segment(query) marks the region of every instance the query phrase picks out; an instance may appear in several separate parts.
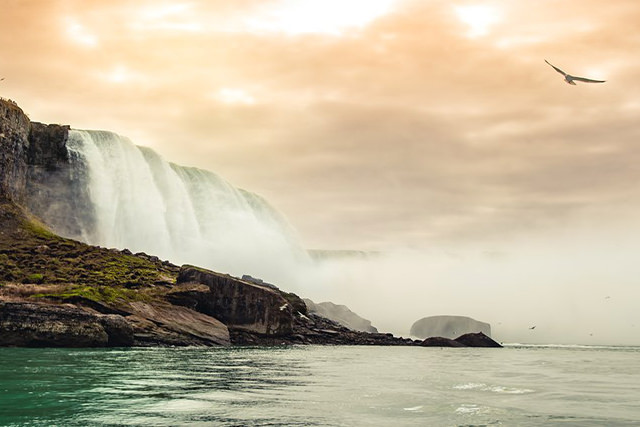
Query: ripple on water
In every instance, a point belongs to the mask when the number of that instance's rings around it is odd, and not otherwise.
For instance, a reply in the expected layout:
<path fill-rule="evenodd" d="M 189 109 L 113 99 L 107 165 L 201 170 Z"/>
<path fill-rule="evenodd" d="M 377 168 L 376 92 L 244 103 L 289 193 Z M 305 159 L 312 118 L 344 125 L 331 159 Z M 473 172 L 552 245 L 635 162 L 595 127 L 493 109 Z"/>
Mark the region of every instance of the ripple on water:
<path fill-rule="evenodd" d="M 534 393 L 535 391 L 531 389 L 519 388 L 515 388 L 503 386 L 497 386 L 489 385 L 482 383 L 467 383 L 453 386 L 453 389 L 460 390 L 472 390 L 487 391 L 496 393 L 513 394 L 521 394 Z"/>

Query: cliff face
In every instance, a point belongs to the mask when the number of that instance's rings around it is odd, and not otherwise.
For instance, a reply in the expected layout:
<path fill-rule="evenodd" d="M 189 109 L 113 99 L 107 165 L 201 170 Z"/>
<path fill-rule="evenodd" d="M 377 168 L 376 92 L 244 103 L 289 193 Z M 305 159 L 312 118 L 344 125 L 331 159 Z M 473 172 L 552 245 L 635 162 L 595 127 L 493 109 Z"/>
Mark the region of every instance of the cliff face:
<path fill-rule="evenodd" d="M 90 225 L 93 217 L 88 194 L 82 183 L 86 182 L 86 172 L 82 168 L 70 167 L 74 159 L 70 158 L 66 145 L 69 133 L 69 126 L 49 125 L 30 121 L 26 114 L 13 102 L 0 99 L 0 199 L 6 199 L 27 207 L 29 211 L 38 217 L 47 219 L 47 225 L 57 233 L 72 238 L 81 238 L 80 223 Z"/>
<path fill-rule="evenodd" d="M 24 202 L 29 211 L 45 222 L 53 231 L 60 235 L 78 240 L 82 239 L 82 226 L 92 228 L 94 221 L 93 208 L 86 184 L 88 180 L 88 172 L 66 147 L 69 135 L 70 126 L 48 125 L 32 121 L 29 136 L 29 146 L 27 158 L 27 171 L 26 190 Z"/>
<path fill-rule="evenodd" d="M 0 196 L 18 202 L 24 201 L 26 189 L 27 161 L 29 146 L 28 138 L 30 129 L 30 120 L 19 107 L 10 101 L 0 99 Z"/>

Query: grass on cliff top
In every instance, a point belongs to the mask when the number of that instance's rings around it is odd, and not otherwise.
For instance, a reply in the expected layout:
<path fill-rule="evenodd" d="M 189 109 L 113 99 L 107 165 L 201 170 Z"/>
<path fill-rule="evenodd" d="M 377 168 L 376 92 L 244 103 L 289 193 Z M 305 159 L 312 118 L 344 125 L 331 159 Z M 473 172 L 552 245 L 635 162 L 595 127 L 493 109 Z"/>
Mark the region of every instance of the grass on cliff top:
<path fill-rule="evenodd" d="M 85 296 L 93 300 L 106 301 L 116 297 L 114 292 L 123 297 L 132 298 L 128 290 L 151 287 L 155 285 L 175 283 L 179 267 L 148 257 L 132 255 L 117 251 L 85 244 L 58 236 L 52 232 L 42 223 L 27 214 L 18 206 L 10 202 L 0 201 L 0 284 L 12 283 L 66 285 L 58 296 Z M 113 292 L 107 288 L 114 288 Z"/>

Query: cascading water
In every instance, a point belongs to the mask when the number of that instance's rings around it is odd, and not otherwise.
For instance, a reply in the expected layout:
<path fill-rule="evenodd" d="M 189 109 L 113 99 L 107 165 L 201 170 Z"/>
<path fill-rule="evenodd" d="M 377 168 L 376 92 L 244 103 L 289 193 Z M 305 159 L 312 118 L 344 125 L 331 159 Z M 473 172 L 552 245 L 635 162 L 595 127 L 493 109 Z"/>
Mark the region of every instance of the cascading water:
<path fill-rule="evenodd" d="M 236 275 L 249 274 L 282 285 L 293 285 L 295 271 L 309 260 L 306 252 L 298 244 L 295 233 L 282 216 L 257 195 L 235 188 L 213 173 L 195 168 L 183 167 L 167 162 L 151 149 L 137 146 L 127 139 L 111 132 L 71 130 L 67 146 L 77 168 L 85 167 L 88 175 L 87 191 L 93 213 L 92 221 L 81 230 L 81 238 L 91 244 L 146 252 L 177 263 L 189 263 Z"/>

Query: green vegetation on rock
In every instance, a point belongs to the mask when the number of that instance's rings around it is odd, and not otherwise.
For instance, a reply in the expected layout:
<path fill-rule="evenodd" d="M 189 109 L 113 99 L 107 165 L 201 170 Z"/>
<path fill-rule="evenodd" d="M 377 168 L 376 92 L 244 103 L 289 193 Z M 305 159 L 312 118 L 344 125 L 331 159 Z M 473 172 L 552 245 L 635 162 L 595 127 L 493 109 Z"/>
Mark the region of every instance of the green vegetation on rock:
<path fill-rule="evenodd" d="M 57 236 L 39 221 L 24 213 L 21 208 L 11 202 L 0 202 L 0 279 L 0 283 L 19 283 L 34 284 L 71 285 L 70 292 L 96 300 L 103 301 L 122 296 L 132 296 L 121 290 L 110 292 L 107 288 L 130 290 L 174 283 L 178 273 L 178 267 L 153 257 L 133 255 L 121 251 L 93 246 Z"/>
<path fill-rule="evenodd" d="M 32 298 L 48 298 L 64 300 L 70 300 L 78 298 L 82 298 L 105 304 L 118 302 L 141 301 L 147 301 L 151 299 L 149 295 L 135 290 L 124 288 L 120 286 L 96 286 L 74 285 L 48 293 L 40 293 L 31 295 Z"/>

